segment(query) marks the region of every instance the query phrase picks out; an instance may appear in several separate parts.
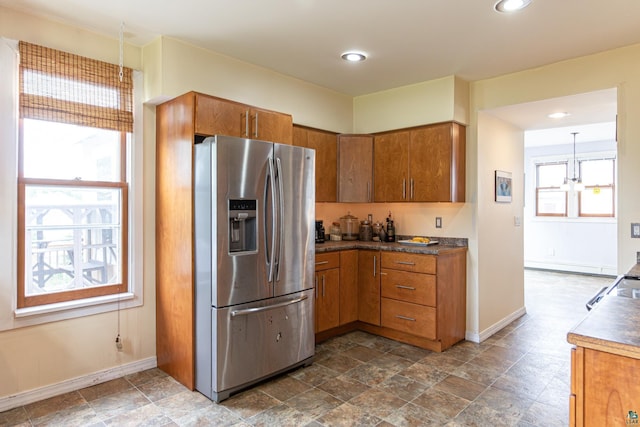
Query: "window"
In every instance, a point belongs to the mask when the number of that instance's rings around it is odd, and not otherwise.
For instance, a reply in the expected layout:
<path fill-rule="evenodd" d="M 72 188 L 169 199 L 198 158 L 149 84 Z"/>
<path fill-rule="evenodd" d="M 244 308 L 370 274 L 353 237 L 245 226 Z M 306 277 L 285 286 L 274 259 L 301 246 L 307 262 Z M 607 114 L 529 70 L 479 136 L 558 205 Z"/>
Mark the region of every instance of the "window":
<path fill-rule="evenodd" d="M 615 217 L 615 159 L 611 158 L 606 159 L 590 159 L 580 161 L 580 175 L 585 188 L 579 195 L 579 210 L 578 215 L 581 217 Z"/>
<path fill-rule="evenodd" d="M 18 308 L 27 307 L 128 292 L 128 206 L 127 147 L 130 143 L 133 126 L 133 70 L 20 41 L 20 66 L 18 200 Z"/>
<path fill-rule="evenodd" d="M 567 195 L 566 191 L 561 190 L 560 187 L 564 182 L 567 175 L 567 162 L 557 162 L 553 163 L 536 164 L 536 216 L 567 216 Z"/>

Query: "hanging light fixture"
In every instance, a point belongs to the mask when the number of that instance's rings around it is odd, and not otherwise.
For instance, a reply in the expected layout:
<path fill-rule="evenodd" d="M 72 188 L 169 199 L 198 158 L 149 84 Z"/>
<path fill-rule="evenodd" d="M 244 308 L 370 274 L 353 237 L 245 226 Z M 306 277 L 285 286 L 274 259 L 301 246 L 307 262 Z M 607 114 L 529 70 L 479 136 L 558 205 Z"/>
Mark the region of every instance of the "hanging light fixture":
<path fill-rule="evenodd" d="M 572 132 L 573 138 L 573 178 L 569 179 L 565 178 L 564 182 L 561 186 L 560 189 L 564 191 L 568 191 L 571 189 L 578 192 L 583 191 L 585 187 L 581 180 L 580 175 L 576 176 L 577 165 L 576 154 L 576 136 L 579 132 Z"/>

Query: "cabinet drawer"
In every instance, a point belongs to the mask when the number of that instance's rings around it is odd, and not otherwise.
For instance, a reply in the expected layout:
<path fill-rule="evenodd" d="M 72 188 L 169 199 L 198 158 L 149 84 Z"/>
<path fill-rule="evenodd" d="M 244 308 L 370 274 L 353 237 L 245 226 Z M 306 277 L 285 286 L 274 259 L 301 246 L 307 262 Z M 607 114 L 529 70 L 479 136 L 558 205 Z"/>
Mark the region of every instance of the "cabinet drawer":
<path fill-rule="evenodd" d="M 415 335 L 421 336 L 432 340 L 436 339 L 436 308 L 385 298 L 381 298 L 381 326 L 390 328 Z"/>
<path fill-rule="evenodd" d="M 433 274 L 436 274 L 436 256 L 432 255 L 426 255 L 395 252 L 383 252 L 381 256 L 381 264 L 382 268 L 386 268 L 406 271 Z"/>
<path fill-rule="evenodd" d="M 330 253 L 326 253 L 316 254 L 315 259 L 315 271 L 318 271 L 335 268 L 339 268 L 340 264 L 340 252 L 332 252 Z"/>
<path fill-rule="evenodd" d="M 383 269 L 381 273 L 382 289 L 382 297 L 436 307 L 436 276 L 425 274 Z"/>

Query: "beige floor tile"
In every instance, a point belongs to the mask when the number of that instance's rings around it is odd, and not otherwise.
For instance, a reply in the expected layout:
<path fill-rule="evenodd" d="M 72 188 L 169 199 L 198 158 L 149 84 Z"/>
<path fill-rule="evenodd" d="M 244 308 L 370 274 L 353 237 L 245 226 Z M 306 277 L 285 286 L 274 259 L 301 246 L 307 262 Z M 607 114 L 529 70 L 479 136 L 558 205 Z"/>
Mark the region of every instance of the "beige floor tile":
<path fill-rule="evenodd" d="M 44 425 L 85 426 L 223 426 L 248 427 L 253 425 L 325 427 L 334 425 L 391 427 L 410 426 L 483 426 L 553 427 L 567 425 L 570 382 L 570 346 L 566 341 L 566 332 L 587 313 L 581 301 L 587 300 L 612 279 L 525 270 L 525 301 L 528 313 L 514 321 L 481 344 L 464 341 L 440 354 L 356 330 L 316 345 L 315 364 L 295 370 L 241 392 L 218 405 L 201 394 L 187 389 L 159 369 L 155 368 L 0 413 L 0 427 Z"/>

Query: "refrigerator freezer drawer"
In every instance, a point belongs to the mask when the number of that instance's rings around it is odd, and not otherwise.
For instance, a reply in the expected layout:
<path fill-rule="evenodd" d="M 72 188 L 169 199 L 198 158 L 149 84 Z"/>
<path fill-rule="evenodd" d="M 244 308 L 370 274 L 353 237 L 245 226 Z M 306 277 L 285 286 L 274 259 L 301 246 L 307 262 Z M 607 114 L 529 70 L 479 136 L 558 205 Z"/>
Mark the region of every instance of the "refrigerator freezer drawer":
<path fill-rule="evenodd" d="M 227 398 L 232 393 L 256 382 L 301 364 L 310 363 L 314 353 L 313 314 L 313 290 L 301 292 L 252 304 L 245 304 L 219 309 L 212 308 L 212 357 L 210 369 L 197 369 L 196 375 L 199 379 L 196 385 L 197 389 L 211 399 L 218 402 Z M 200 377 L 200 373 L 209 371 L 211 375 L 210 379 Z"/>

